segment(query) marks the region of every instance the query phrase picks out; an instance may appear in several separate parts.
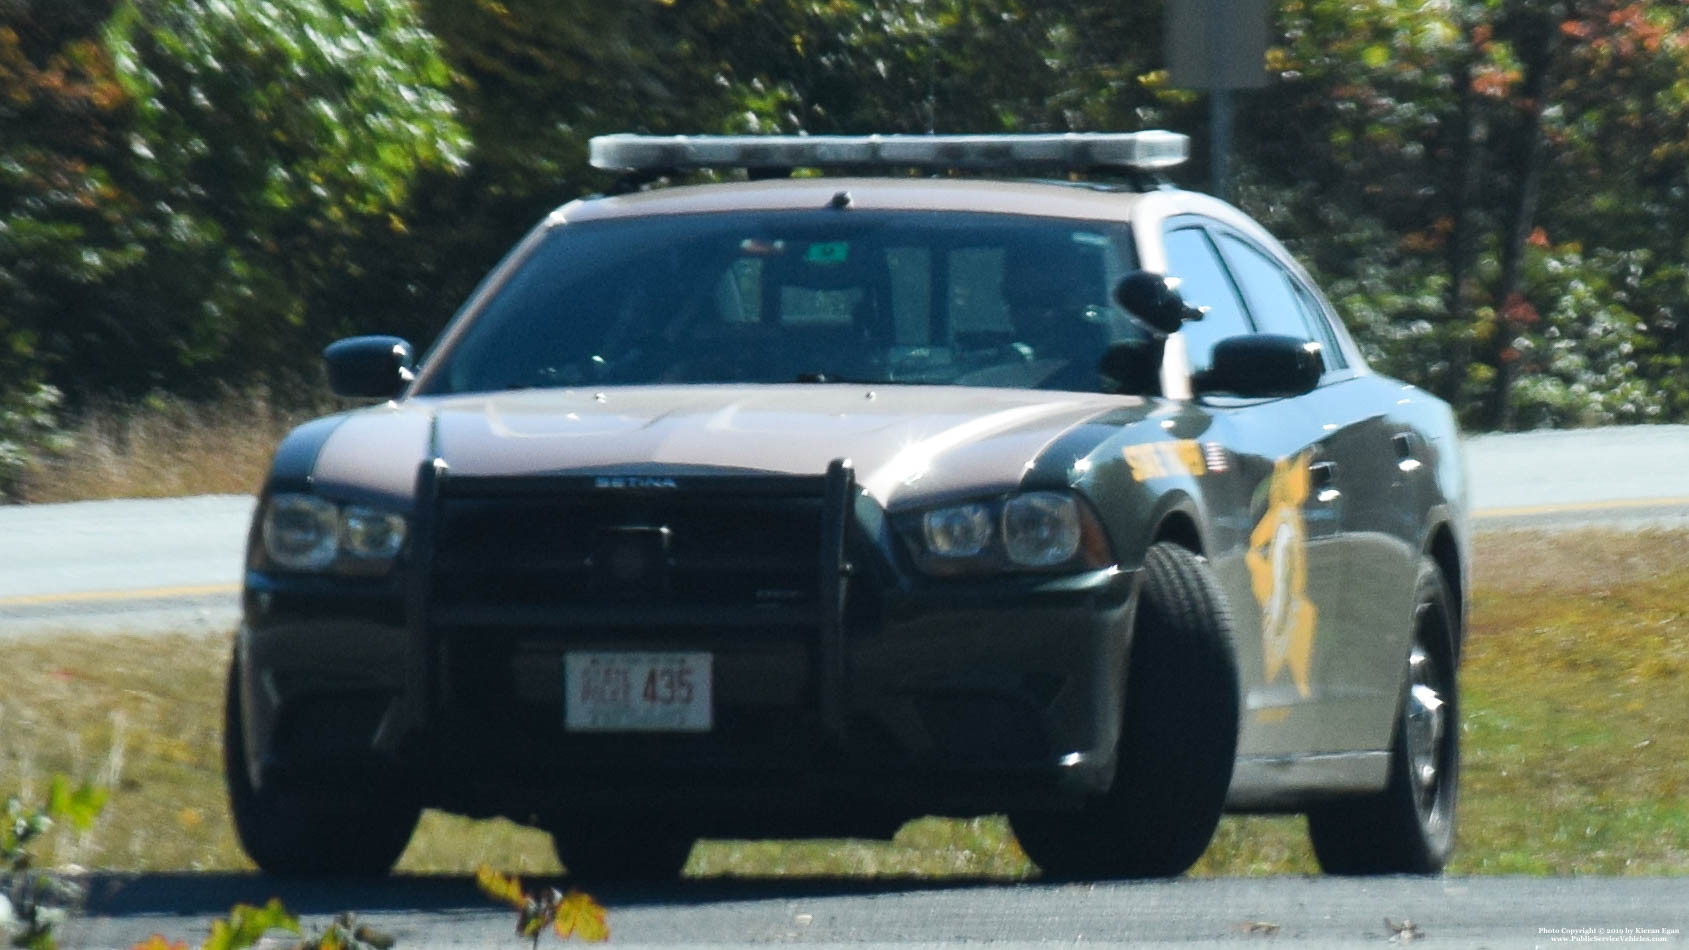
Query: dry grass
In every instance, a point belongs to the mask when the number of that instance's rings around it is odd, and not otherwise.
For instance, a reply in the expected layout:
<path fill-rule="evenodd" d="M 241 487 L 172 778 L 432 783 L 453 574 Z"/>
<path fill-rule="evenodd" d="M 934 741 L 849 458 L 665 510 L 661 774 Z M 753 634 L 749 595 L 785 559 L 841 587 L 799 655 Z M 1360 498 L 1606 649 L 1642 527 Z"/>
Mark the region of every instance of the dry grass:
<path fill-rule="evenodd" d="M 215 711 L 221 690 L 223 648 L 219 640 L 181 636 L 160 638 L 70 636 L 7 642 L 8 671 L 0 719 L 0 791 L 22 790 L 24 800 L 36 800 L 50 775 L 59 772 L 98 780 L 114 788 L 110 806 L 88 835 L 57 835 L 49 861 L 101 867 L 173 867 L 193 869 L 227 866 L 237 853 L 223 820 L 224 805 L 217 781 L 221 749 Z"/>
<path fill-rule="evenodd" d="M 90 406 L 69 422 L 65 431 L 68 446 L 62 453 L 38 460 L 22 481 L 21 499 L 31 504 L 113 498 L 143 498 L 257 492 L 277 441 L 295 424 L 334 408 L 327 402 L 307 408 L 287 408 L 273 400 L 268 390 L 258 390 L 227 394 L 211 402 L 192 402 L 170 397 L 153 397 L 134 407 Z"/>
<path fill-rule="evenodd" d="M 9 671 L 0 710 L 0 794 L 21 791 L 26 801 L 37 800 L 52 773 L 94 777 L 114 790 L 105 814 L 87 835 L 58 834 L 42 856 L 53 864 L 133 870 L 208 870 L 250 868 L 236 841 L 224 798 L 221 774 L 221 707 L 228 648 L 225 638 L 181 635 L 160 637 L 70 635 L 6 642 Z M 537 832 L 501 822 L 476 822 L 430 813 L 400 866 L 412 871 L 469 870 L 482 860 L 528 873 L 558 870 L 547 840 Z"/>
<path fill-rule="evenodd" d="M 1473 620 L 1464 672 L 1466 717 L 1461 839 L 1453 871 L 1473 873 L 1689 874 L 1689 594 L 1689 533 L 1581 534 L 1486 535 L 1479 543 Z M 51 862 L 117 869 L 232 869 L 249 867 L 234 841 L 221 789 L 219 725 L 225 639 L 184 636 L 156 638 L 67 637 L 9 642 L 0 720 L 0 791 L 42 786 L 52 771 L 116 779 L 108 812 L 88 835 L 60 837 L 46 856 Z M 691 875 L 920 875 L 1019 879 L 1034 871 L 999 817 L 974 821 L 913 821 L 891 842 L 705 842 L 693 852 Z M 482 861 L 530 874 L 558 870 L 544 835 L 503 822 L 476 822 L 430 813 L 400 865 L 410 871 L 466 872 Z M 1310 873 L 1316 869 L 1301 818 L 1227 818 L 1195 874 Z"/>
<path fill-rule="evenodd" d="M 1689 567 L 1689 536 L 1681 531 L 1659 530 L 1634 532 L 1624 531 L 1585 530 L 1556 532 L 1514 531 L 1487 532 L 1477 536 L 1474 553 L 1474 585 L 1479 591 L 1496 595 L 1532 595 L 1540 593 L 1598 594 Z"/>

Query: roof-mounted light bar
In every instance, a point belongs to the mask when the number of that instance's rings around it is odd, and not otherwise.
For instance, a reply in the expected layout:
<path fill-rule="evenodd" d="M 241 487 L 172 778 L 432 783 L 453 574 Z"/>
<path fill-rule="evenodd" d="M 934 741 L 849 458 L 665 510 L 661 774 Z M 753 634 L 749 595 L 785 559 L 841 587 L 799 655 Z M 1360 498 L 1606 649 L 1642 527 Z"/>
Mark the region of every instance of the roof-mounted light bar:
<path fill-rule="evenodd" d="M 591 138 L 590 161 L 594 168 L 626 172 L 681 171 L 708 168 L 770 169 L 859 167 L 985 169 L 1034 168 L 1064 172 L 1117 167 L 1148 173 L 1176 166 L 1188 160 L 1189 136 L 1159 129 L 1127 133 L 815 136 L 793 135 L 651 136 L 622 133 Z"/>

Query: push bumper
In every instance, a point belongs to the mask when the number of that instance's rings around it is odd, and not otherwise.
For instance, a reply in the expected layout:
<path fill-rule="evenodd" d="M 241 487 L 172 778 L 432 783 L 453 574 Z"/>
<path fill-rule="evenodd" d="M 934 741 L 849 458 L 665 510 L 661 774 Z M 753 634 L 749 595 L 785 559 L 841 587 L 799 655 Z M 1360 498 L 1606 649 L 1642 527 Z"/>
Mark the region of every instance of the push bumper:
<path fill-rule="evenodd" d="M 251 574 L 239 652 L 248 702 L 247 739 L 256 778 L 292 782 L 355 763 L 404 780 L 430 804 L 466 813 L 513 815 L 639 809 L 761 816 L 758 827 L 825 828 L 830 819 L 870 811 L 893 818 L 1075 805 L 1113 783 L 1136 585 L 1134 575 L 1113 570 L 936 582 L 901 571 L 889 531 L 855 489 L 847 468 L 837 465 L 823 480 L 780 479 L 784 489 L 820 494 L 819 590 L 804 604 L 693 607 L 634 602 L 554 609 L 441 602 L 437 576 L 426 568 L 441 526 L 420 515 L 406 579 L 349 591 L 324 580 Z M 564 727 L 563 657 L 571 651 L 708 652 L 713 662 L 714 726 L 708 733 L 575 733 Z M 450 492 L 424 472 L 422 498 Z"/>

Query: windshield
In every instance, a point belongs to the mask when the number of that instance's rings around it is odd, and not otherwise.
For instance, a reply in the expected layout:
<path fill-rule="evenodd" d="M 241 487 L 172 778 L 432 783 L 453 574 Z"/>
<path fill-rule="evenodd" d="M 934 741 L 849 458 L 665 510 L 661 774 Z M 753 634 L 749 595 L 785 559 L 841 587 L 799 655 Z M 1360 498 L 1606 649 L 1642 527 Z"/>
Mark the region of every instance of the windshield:
<path fill-rule="evenodd" d="M 683 215 L 588 222 L 557 227 L 533 246 L 508 279 L 465 317 L 468 322 L 430 368 L 422 392 L 474 392 L 533 387 L 690 383 L 869 382 L 1098 390 L 1098 362 L 1110 342 L 1143 338 L 1144 332 L 1112 302 L 1111 288 L 1132 265 L 1132 250 L 1123 224 L 987 214 L 807 210 L 793 212 Z"/>

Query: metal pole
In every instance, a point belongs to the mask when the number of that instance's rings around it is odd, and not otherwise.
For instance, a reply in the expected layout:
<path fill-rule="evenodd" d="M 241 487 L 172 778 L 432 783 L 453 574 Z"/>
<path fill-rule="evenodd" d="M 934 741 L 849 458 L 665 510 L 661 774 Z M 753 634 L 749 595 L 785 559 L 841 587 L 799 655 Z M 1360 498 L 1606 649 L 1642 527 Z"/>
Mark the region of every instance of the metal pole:
<path fill-rule="evenodd" d="M 1233 111 L 1232 91 L 1227 88 L 1215 88 L 1210 91 L 1210 105 L 1211 191 L 1213 195 L 1222 199 L 1228 199 L 1230 171 L 1229 153 L 1231 148 Z"/>

